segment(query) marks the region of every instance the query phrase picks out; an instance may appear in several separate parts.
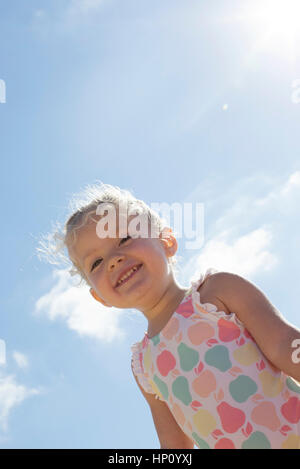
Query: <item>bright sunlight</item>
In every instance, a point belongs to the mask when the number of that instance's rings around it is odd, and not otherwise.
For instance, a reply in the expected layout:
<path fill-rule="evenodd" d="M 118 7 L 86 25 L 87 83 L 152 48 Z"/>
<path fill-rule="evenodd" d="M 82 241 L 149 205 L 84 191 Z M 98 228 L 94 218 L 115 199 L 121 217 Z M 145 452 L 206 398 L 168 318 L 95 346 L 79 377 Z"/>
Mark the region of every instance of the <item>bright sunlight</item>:
<path fill-rule="evenodd" d="M 271 51 L 291 62 L 294 66 L 297 60 L 297 52 L 300 39 L 300 0 L 252 0 L 250 1 L 241 3 L 234 13 L 230 16 L 222 19 L 226 22 L 237 22 L 243 25 L 254 34 L 254 47 L 250 59 L 251 61 L 261 50 L 266 50 Z"/>
<path fill-rule="evenodd" d="M 299 30 L 300 16 L 300 0 L 261 0 L 257 5 L 250 7 L 249 16 L 261 22 L 268 36 L 278 35 L 293 38 Z"/>

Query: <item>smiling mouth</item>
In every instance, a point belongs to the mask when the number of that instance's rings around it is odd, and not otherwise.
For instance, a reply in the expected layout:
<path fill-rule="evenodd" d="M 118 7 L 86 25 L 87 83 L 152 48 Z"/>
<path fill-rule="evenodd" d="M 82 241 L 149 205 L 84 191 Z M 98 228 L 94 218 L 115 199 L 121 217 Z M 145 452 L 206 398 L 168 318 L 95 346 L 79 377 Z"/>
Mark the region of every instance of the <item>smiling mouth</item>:
<path fill-rule="evenodd" d="M 143 265 L 144 264 L 140 264 L 136 266 L 135 265 L 136 270 L 132 272 L 129 276 L 122 281 L 117 283 L 116 287 L 114 288 L 118 288 L 119 287 L 128 281 L 140 270 Z"/>

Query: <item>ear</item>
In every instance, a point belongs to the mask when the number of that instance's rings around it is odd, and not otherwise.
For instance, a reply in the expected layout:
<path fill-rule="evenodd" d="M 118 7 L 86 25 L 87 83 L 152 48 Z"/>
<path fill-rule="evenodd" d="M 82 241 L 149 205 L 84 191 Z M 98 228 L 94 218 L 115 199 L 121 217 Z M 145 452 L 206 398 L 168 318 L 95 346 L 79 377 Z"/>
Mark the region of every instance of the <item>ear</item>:
<path fill-rule="evenodd" d="M 94 299 L 102 304 L 107 307 L 111 307 L 111 305 L 107 303 L 99 297 L 95 291 L 91 288 L 90 287 L 90 291 L 89 289 L 91 295 L 92 295 Z"/>
<path fill-rule="evenodd" d="M 176 239 L 172 233 L 172 229 L 170 228 L 166 228 L 166 226 L 160 234 L 160 237 L 164 247 L 167 257 L 170 257 L 174 256 L 178 248 L 177 240 Z"/>

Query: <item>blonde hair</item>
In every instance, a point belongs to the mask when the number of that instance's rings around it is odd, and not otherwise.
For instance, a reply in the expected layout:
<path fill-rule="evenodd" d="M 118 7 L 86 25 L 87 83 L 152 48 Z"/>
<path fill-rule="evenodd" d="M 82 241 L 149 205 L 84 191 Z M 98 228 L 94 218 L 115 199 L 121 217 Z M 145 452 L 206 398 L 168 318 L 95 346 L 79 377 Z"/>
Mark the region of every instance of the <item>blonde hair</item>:
<path fill-rule="evenodd" d="M 72 198 L 69 203 L 69 213 L 66 221 L 63 226 L 57 221 L 54 227 L 53 232 L 42 236 L 37 249 L 38 257 L 52 264 L 58 265 L 62 263 L 72 267 L 69 270 L 70 276 L 79 275 L 80 279 L 80 284 L 84 283 L 89 285 L 88 280 L 80 267 L 74 259 L 64 253 L 68 246 L 70 236 L 73 235 L 73 242 L 75 242 L 77 230 L 82 227 L 95 212 L 99 204 L 104 203 L 112 203 L 115 207 L 119 207 L 121 203 L 127 207 L 128 211 L 133 210 L 139 214 L 145 214 L 158 232 L 160 234 L 168 225 L 163 217 L 159 216 L 157 212 L 147 205 L 145 202 L 134 197 L 132 193 L 125 189 L 121 189 L 117 186 L 105 184 L 100 181 L 95 184 L 86 186 L 83 190 Z M 177 273 L 177 256 L 172 256 L 168 261 L 173 273 Z"/>

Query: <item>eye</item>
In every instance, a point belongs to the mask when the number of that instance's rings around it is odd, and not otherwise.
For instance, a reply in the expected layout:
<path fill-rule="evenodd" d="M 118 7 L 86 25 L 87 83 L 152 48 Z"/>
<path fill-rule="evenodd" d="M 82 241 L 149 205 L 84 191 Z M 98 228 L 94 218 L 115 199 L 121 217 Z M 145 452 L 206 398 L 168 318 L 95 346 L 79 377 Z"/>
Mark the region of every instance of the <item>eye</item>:
<path fill-rule="evenodd" d="M 129 239 L 132 237 L 128 236 L 126 238 L 122 238 L 122 239 L 119 244 L 122 245 L 120 244 L 124 244 L 122 243 Z"/>
<path fill-rule="evenodd" d="M 102 260 L 100 257 L 99 259 L 98 259 L 93 263 L 91 268 L 91 272 L 97 267 Z M 131 236 L 127 236 L 126 238 L 122 238 L 119 244 L 120 245 L 127 241 L 127 240 L 131 238 Z"/>
<path fill-rule="evenodd" d="M 93 264 L 91 268 L 91 270 L 92 272 L 94 268 L 98 265 L 98 261 L 102 262 L 100 261 L 103 259 L 97 259 Z"/>

